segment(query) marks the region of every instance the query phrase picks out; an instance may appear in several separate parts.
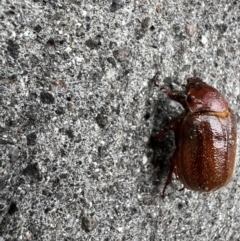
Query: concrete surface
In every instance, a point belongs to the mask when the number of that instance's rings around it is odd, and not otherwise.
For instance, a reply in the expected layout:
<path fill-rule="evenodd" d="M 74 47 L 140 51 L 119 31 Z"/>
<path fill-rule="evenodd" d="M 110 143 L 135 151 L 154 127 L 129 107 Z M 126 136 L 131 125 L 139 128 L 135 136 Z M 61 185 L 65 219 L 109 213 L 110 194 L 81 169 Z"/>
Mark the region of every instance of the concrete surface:
<path fill-rule="evenodd" d="M 168 187 L 164 201 L 159 197 L 166 179 L 168 163 L 174 149 L 173 135 L 167 135 L 161 142 L 157 168 L 151 164 L 152 150 L 149 145 L 149 137 L 181 112 L 181 108 L 170 100 L 148 81 L 160 70 L 159 81 L 179 91 L 188 77 L 199 76 L 226 96 L 232 109 L 236 112 L 239 126 L 240 114 L 240 1 L 224 0 L 217 1 L 159 0 L 48 0 L 0 0 L 0 148 L 0 241 L 27 240 L 56 240 L 60 241 L 79 240 L 197 240 L 240 240 L 240 190 L 239 147 L 235 174 L 232 181 L 227 187 L 213 193 L 205 194 L 185 190 L 181 192 L 176 191 L 183 186 L 177 179 Z"/>

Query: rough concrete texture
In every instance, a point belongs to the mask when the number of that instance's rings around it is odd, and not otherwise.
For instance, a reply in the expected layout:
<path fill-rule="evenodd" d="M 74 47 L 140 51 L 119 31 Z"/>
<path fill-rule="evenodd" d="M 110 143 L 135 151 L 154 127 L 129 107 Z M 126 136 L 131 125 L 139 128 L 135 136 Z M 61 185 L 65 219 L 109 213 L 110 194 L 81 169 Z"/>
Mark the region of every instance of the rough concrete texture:
<path fill-rule="evenodd" d="M 239 126 L 240 114 L 240 28 L 240 2 L 231 0 L 207 1 L 169 0 L 21 0 L 0 0 L 0 148 L 0 241 L 27 240 L 56 240 L 60 241 L 81 240 L 214 240 L 240 240 L 240 186 L 239 151 L 233 181 L 228 186 L 213 193 L 205 194 L 186 190 L 178 192 L 182 185 L 177 179 L 167 188 L 165 200 L 161 199 L 160 194 L 166 179 L 169 161 L 175 146 L 172 134 L 166 135 L 160 143 L 158 158 L 159 166 L 155 167 L 151 164 L 152 150 L 149 144 L 149 137 L 182 111 L 181 107 L 172 101 L 148 80 L 160 70 L 159 82 L 179 91 L 188 77 L 199 76 L 226 96 L 232 109 L 236 112 Z"/>

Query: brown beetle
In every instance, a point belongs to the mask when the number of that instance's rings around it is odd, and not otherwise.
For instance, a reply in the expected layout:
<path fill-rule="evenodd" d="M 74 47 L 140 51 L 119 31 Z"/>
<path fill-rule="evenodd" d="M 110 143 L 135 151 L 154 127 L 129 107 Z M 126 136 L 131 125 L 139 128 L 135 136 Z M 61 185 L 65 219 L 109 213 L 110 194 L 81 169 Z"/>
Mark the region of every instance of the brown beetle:
<path fill-rule="evenodd" d="M 203 192 L 208 192 L 216 190 L 228 184 L 232 177 L 234 168 L 236 149 L 237 124 L 235 115 L 229 107 L 225 98 L 214 88 L 205 83 L 200 78 L 189 78 L 184 92 L 173 93 L 164 87 L 161 88 L 168 97 L 175 101 L 179 102 L 185 109 L 184 113 L 178 118 L 173 120 L 153 138 L 153 143 L 157 142 L 167 131 L 171 130 L 175 133 L 176 149 L 172 158 L 169 173 L 162 194 L 163 198 L 167 186 L 171 183 L 173 172 L 185 187 L 191 190 Z M 158 74 L 152 79 L 156 81 Z"/>

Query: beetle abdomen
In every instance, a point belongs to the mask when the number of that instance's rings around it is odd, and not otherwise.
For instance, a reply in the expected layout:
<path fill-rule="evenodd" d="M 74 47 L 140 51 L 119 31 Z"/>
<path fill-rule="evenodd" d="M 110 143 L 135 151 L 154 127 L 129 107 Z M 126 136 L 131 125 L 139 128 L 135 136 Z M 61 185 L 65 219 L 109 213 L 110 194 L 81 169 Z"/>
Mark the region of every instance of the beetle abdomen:
<path fill-rule="evenodd" d="M 198 113 L 194 114 L 189 112 L 183 120 L 182 128 L 180 131 L 181 140 L 178 140 L 179 146 L 179 153 L 177 163 L 177 173 L 181 181 L 182 181 L 186 188 L 193 190 L 206 192 L 218 189 L 227 184 L 232 176 L 234 165 L 235 150 L 236 146 L 232 143 L 236 143 L 236 130 L 234 129 L 236 121 L 235 117 L 230 111 L 227 117 L 221 117 L 213 115 L 210 113 Z"/>

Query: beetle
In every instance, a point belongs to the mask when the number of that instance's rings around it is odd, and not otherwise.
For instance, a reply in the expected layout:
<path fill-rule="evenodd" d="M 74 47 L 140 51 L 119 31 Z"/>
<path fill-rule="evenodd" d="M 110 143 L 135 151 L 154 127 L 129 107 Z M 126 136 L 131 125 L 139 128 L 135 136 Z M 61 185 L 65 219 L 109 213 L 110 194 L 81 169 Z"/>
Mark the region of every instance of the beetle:
<path fill-rule="evenodd" d="M 152 139 L 154 145 L 162 138 L 164 134 L 170 130 L 174 132 L 175 138 L 176 148 L 171 159 L 170 168 L 165 185 L 162 192 L 163 198 L 167 187 L 172 182 L 172 174 L 174 173 L 177 179 L 181 181 L 185 188 L 195 191 L 204 192 L 214 191 L 227 185 L 231 179 L 234 171 L 236 150 L 237 126 L 236 116 L 230 108 L 227 101 L 221 93 L 216 89 L 202 81 L 202 79 L 193 77 L 188 79 L 183 92 L 172 92 L 163 86 L 161 89 L 169 98 L 181 104 L 184 109 L 182 115 L 172 121 Z M 156 85 L 157 73 L 153 79 Z M 154 158 L 156 150 L 154 148 Z"/>

